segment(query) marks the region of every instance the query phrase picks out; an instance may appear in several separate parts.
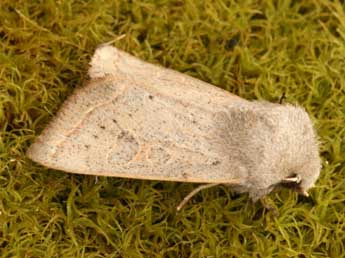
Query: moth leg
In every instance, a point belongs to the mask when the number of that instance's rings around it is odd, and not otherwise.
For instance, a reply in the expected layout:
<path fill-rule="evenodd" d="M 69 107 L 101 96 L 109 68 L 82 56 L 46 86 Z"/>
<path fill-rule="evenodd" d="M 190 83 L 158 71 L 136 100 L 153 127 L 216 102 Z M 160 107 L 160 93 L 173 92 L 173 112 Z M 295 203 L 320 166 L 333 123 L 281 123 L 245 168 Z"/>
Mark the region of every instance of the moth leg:
<path fill-rule="evenodd" d="M 213 187 L 221 184 L 219 183 L 212 183 L 214 184 L 210 184 L 202 185 L 198 187 L 188 194 L 177 207 L 177 211 L 180 211 L 191 198 L 195 195 L 202 190 Z"/>
<path fill-rule="evenodd" d="M 271 211 L 273 214 L 273 216 L 277 217 L 279 216 L 279 212 L 278 209 L 271 204 L 270 204 L 268 199 L 266 198 L 268 197 L 263 197 L 259 199 L 262 206 L 269 211 Z"/>
<path fill-rule="evenodd" d="M 282 180 L 281 182 L 284 183 L 291 183 L 300 184 L 302 180 L 301 176 L 299 175 L 295 175 L 292 177 L 288 177 Z"/>

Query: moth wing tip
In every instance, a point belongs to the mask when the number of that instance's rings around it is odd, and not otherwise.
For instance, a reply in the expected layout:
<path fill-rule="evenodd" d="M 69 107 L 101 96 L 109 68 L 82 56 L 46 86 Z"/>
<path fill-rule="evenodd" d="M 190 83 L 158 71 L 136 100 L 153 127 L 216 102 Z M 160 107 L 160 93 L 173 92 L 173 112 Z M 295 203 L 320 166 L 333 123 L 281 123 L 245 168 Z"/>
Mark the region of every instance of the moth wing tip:
<path fill-rule="evenodd" d="M 101 78 L 112 74 L 116 71 L 116 62 L 118 59 L 118 52 L 116 48 L 108 44 L 102 44 L 97 47 L 97 48 L 94 53 L 89 64 L 90 64 L 90 67 L 88 73 L 91 79 Z"/>

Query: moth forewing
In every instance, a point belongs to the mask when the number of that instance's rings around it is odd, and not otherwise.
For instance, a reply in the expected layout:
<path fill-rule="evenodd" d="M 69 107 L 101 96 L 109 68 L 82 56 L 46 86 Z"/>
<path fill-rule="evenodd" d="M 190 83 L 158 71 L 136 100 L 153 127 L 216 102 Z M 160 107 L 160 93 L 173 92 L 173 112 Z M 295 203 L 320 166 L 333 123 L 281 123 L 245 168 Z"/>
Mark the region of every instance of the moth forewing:
<path fill-rule="evenodd" d="M 217 115 L 237 103 L 246 101 L 227 92 L 188 76 L 144 62 L 114 48 L 110 48 L 114 58 L 105 62 L 102 55 L 105 50 L 109 55 L 109 47 L 104 47 L 97 51 L 91 63 L 90 73 L 91 81 L 76 91 L 65 102 L 56 116 L 28 151 L 29 157 L 49 167 L 76 173 L 146 179 L 208 183 L 226 183 L 233 180 L 232 174 L 228 171 L 229 165 L 224 155 L 221 127 Z M 103 63 L 114 65 L 111 69 Z M 104 68 L 105 73 L 98 72 Z"/>

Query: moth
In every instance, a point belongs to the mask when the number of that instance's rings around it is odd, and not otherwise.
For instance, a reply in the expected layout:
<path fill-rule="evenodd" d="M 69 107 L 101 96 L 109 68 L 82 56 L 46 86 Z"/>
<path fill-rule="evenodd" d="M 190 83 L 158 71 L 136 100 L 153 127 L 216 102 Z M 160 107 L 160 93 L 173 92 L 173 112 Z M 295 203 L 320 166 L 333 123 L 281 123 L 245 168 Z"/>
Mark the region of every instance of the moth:
<path fill-rule="evenodd" d="M 248 101 L 219 88 L 184 74 L 145 62 L 131 55 L 109 45 L 102 45 L 96 49 L 91 61 L 88 74 L 91 79 L 83 87 L 79 88 L 65 101 L 57 114 L 29 148 L 27 152 L 28 157 L 44 166 L 73 173 L 101 176 L 109 176 L 139 179 L 201 183 L 205 183 L 191 193 L 178 208 L 182 207 L 187 200 L 199 190 L 220 184 L 231 185 L 234 190 L 240 193 L 247 192 L 253 201 L 265 196 L 278 186 L 285 186 L 306 195 L 309 188 L 313 187 L 321 169 L 317 138 L 311 121 L 306 111 L 300 106 L 259 101 Z"/>

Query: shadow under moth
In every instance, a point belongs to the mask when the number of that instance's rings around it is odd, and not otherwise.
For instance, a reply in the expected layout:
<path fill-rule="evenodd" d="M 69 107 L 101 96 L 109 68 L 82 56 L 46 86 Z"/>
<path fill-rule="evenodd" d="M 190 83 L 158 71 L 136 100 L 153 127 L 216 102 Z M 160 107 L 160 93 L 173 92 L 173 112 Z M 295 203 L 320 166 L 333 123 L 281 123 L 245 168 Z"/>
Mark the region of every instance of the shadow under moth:
<path fill-rule="evenodd" d="M 73 94 L 65 101 L 58 113 L 27 151 L 27 155 L 33 160 L 48 167 L 73 173 L 101 176 L 110 176 L 139 179 L 177 181 L 182 182 L 205 183 L 185 198 L 178 208 L 179 209 L 196 193 L 205 188 L 221 184 L 230 185 L 237 193 L 248 192 L 251 199 L 255 201 L 266 195 L 278 186 L 287 186 L 306 196 L 308 188 L 312 188 L 319 175 L 321 166 L 316 136 L 310 118 L 304 109 L 296 105 L 272 103 L 260 101 L 248 101 L 207 83 L 172 70 L 148 63 L 109 45 L 101 45 L 95 52 L 90 63 L 89 75 L 90 81 L 84 86 L 75 90 Z"/>

